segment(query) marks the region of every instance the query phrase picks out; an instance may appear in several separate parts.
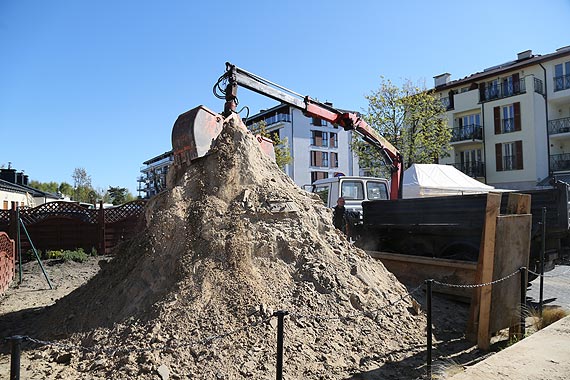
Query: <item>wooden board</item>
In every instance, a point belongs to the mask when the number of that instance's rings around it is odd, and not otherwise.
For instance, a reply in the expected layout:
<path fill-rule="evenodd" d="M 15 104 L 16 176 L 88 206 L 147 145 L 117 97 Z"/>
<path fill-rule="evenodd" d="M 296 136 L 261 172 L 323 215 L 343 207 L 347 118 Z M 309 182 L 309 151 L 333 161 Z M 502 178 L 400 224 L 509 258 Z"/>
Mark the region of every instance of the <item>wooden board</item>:
<path fill-rule="evenodd" d="M 522 267 L 528 267 L 531 235 L 532 214 L 522 214 L 520 215 L 503 215 L 498 217 L 497 222 L 494 268 L 494 280 L 503 278 L 517 271 Z M 494 333 L 500 330 L 517 324 L 520 319 L 520 301 L 521 297 L 520 284 L 520 275 L 517 274 L 493 286 L 492 291 L 492 301 L 490 315 L 490 333 Z"/>
<path fill-rule="evenodd" d="M 477 262 L 472 262 L 408 255 L 374 251 L 366 251 L 370 256 L 380 260 L 388 270 L 396 276 L 399 281 L 414 286 L 419 286 L 427 279 L 433 279 L 444 283 L 459 284 L 473 284 L 475 280 L 475 274 L 477 267 Z M 432 291 L 459 297 L 466 302 L 470 302 L 472 291 L 470 288 L 466 288 L 444 287 L 434 284 Z"/>

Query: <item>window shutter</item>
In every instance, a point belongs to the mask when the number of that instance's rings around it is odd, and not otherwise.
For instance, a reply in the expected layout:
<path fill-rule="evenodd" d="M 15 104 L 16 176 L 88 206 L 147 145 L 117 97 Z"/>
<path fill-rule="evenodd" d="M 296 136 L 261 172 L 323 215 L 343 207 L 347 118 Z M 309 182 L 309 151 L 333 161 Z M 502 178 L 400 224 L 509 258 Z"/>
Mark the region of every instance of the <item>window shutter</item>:
<path fill-rule="evenodd" d="M 520 131 L 521 129 L 521 117 L 520 106 L 520 102 L 517 102 L 513 104 L 514 112 L 514 130 L 516 131 Z"/>
<path fill-rule="evenodd" d="M 498 171 L 502 171 L 503 169 L 502 148 L 502 144 L 498 143 L 496 144 L 495 145 L 496 165 L 496 170 Z"/>
<path fill-rule="evenodd" d="M 512 75 L 513 86 L 513 90 L 515 94 L 521 93 L 520 92 L 520 78 L 518 73 L 516 73 Z"/>
<path fill-rule="evenodd" d="M 495 134 L 501 134 L 501 126 L 500 111 L 500 107 L 496 106 L 498 107 L 494 107 L 494 124 Z"/>
<path fill-rule="evenodd" d="M 522 141 L 520 140 L 515 142 L 515 156 L 516 161 L 515 165 L 517 170 L 522 170 L 523 168 L 523 152 Z"/>
<path fill-rule="evenodd" d="M 482 102 L 486 100 L 485 97 L 485 84 L 486 83 L 483 82 L 479 83 L 479 94 L 480 100 L 478 101 Z"/>

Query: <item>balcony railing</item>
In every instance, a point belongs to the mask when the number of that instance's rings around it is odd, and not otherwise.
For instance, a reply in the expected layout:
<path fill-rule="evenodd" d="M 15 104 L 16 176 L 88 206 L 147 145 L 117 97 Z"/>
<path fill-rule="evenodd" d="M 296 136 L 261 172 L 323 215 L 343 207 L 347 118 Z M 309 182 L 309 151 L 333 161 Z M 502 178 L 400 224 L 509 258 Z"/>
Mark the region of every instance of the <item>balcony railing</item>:
<path fill-rule="evenodd" d="M 548 122 L 548 133 L 551 135 L 570 132 L 570 117 L 566 117 L 568 118 L 555 119 Z"/>
<path fill-rule="evenodd" d="M 507 171 L 516 170 L 517 168 L 516 156 L 504 156 L 502 157 L 503 161 L 503 166 L 502 170 L 504 171 Z"/>
<path fill-rule="evenodd" d="M 563 171 L 570 170 L 570 153 L 564 153 L 566 154 L 562 154 L 552 155 L 550 157 L 550 170 L 555 171 Z"/>
<path fill-rule="evenodd" d="M 485 163 L 481 161 L 474 161 L 476 162 L 460 163 L 456 163 L 452 164 L 455 168 L 459 170 L 465 174 L 473 178 L 481 177 L 485 177 Z"/>
<path fill-rule="evenodd" d="M 440 98 L 440 100 L 445 109 L 448 110 L 451 108 L 451 104 L 450 99 L 449 97 L 442 97 L 444 98 Z"/>
<path fill-rule="evenodd" d="M 570 74 L 567 75 L 555 77 L 553 78 L 554 82 L 554 92 L 563 90 L 568 89 L 570 88 Z"/>
<path fill-rule="evenodd" d="M 471 140 L 482 140 L 482 126 L 475 124 L 465 126 L 452 128 L 452 133 L 451 142 L 455 142 Z"/>
<path fill-rule="evenodd" d="M 507 133 L 514 132 L 515 130 L 515 122 L 514 118 L 506 118 L 508 119 L 503 119 L 501 120 L 502 126 L 502 133 Z"/>
<path fill-rule="evenodd" d="M 269 117 L 265 119 L 266 125 L 269 126 L 276 123 L 281 122 L 291 122 L 291 118 L 290 114 L 285 114 L 281 113 Z"/>
<path fill-rule="evenodd" d="M 479 101 L 486 101 L 498 99 L 519 94 L 526 93 L 526 85 L 524 79 L 521 79 L 515 82 L 510 82 L 498 83 L 494 85 L 487 83 L 484 93 L 484 98 Z"/>
<path fill-rule="evenodd" d="M 544 87 L 542 80 L 538 79 L 539 78 L 534 78 L 534 90 L 535 92 L 540 94 L 543 95 L 545 94 Z"/>

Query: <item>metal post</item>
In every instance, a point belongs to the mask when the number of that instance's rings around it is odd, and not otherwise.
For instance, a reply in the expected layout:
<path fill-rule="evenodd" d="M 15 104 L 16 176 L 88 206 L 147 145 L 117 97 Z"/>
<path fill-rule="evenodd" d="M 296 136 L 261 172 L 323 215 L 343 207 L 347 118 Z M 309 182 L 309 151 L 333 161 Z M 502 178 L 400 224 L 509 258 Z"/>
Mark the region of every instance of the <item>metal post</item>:
<path fill-rule="evenodd" d="M 277 336 L 277 353 L 276 376 L 276 380 L 283 380 L 282 374 L 283 370 L 283 354 L 284 332 L 284 316 L 289 313 L 286 311 L 281 310 L 275 312 L 274 315 L 278 317 Z"/>
<path fill-rule="evenodd" d="M 545 245 L 546 239 L 546 207 L 542 207 L 542 236 L 540 256 L 540 286 L 539 295 L 540 293 L 539 302 L 539 313 L 542 318 L 543 306 L 543 294 L 544 272 L 544 266 L 546 243 Z"/>
<path fill-rule="evenodd" d="M 426 287 L 426 297 L 427 319 L 427 378 L 430 379 L 432 378 L 432 289 L 433 279 L 425 279 Z"/>
<path fill-rule="evenodd" d="M 522 266 L 519 270 L 520 274 L 520 301 L 521 305 L 520 310 L 520 330 L 519 328 L 520 335 L 519 340 L 524 338 L 526 325 L 525 316 L 526 297 L 527 283 L 527 268 Z"/>
<path fill-rule="evenodd" d="M 37 261 L 47 281 L 50 288 L 51 289 L 53 289 L 51 282 L 44 267 L 35 247 L 26 228 L 24 224 L 22 222 L 21 225 L 30 243 L 32 249 L 35 255 Z"/>
<path fill-rule="evenodd" d="M 11 359 L 10 376 L 10 380 L 20 380 L 20 369 L 21 347 L 21 343 L 23 339 L 23 336 L 13 336 L 8 338 L 11 342 Z"/>

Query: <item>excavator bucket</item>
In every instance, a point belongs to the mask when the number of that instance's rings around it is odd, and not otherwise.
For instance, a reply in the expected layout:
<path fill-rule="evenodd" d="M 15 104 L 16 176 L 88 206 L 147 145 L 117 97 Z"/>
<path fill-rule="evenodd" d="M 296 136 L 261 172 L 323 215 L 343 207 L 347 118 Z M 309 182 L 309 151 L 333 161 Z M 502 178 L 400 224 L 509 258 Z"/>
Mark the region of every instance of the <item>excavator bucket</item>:
<path fill-rule="evenodd" d="M 185 164 L 189 164 L 193 160 L 206 155 L 210 149 L 214 141 L 221 132 L 223 125 L 223 117 L 201 105 L 180 115 L 175 122 L 172 132 L 172 144 L 174 156 L 174 163 L 177 167 Z"/>
<path fill-rule="evenodd" d="M 221 132 L 223 127 L 224 119 L 222 115 L 216 113 L 201 105 L 180 115 L 175 122 L 172 132 L 172 144 L 174 156 L 174 165 L 178 167 L 190 164 L 191 161 L 207 155 L 213 143 Z M 275 162 L 275 156 L 273 143 L 270 139 L 257 135 L 256 137 L 262 151 Z"/>

